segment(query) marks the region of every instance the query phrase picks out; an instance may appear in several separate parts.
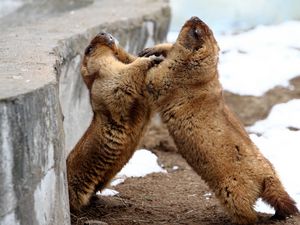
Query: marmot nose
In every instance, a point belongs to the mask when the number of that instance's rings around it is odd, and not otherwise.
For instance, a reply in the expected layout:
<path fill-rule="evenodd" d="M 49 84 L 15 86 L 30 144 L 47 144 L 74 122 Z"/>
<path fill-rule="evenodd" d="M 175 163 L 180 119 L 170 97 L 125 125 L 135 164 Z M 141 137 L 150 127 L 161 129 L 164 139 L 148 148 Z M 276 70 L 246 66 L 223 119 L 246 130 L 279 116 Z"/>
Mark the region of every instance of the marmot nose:
<path fill-rule="evenodd" d="M 113 39 L 113 36 L 109 33 L 105 32 L 101 32 L 97 34 L 99 35 L 97 36 L 103 36 L 111 40 Z"/>
<path fill-rule="evenodd" d="M 194 21 L 197 22 L 202 21 L 196 16 L 194 16 L 190 18 L 190 21 Z"/>

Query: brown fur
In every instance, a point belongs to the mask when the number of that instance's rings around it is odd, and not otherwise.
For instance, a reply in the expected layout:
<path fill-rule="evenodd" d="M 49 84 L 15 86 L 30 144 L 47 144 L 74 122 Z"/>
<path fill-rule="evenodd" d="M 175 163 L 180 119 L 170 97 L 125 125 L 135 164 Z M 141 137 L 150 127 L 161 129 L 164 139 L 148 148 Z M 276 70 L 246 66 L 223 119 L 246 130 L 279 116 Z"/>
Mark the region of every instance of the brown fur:
<path fill-rule="evenodd" d="M 222 88 L 218 78 L 217 66 L 219 49 L 212 32 L 205 23 L 196 17 L 192 17 L 183 27 L 175 44 L 163 44 L 145 50 L 139 55 L 165 55 L 166 59 L 156 68 L 151 69 L 147 75 L 146 81 L 148 91 L 156 108 L 160 112 L 163 122 L 167 124 L 169 130 L 175 141 L 179 151 L 196 172 L 204 179 L 236 223 L 241 224 L 248 224 L 253 223 L 258 219 L 253 207 L 256 201 L 260 197 L 276 209 L 275 218 L 283 218 L 298 213 L 295 203 L 284 189 L 270 162 L 262 155 L 247 134 L 241 123 L 224 102 Z"/>
<path fill-rule="evenodd" d="M 69 190 L 70 206 L 72 212 L 75 212 L 88 203 L 92 195 L 97 191 L 103 189 L 106 185 L 125 164 L 129 160 L 138 144 L 141 137 L 151 116 L 151 111 L 147 101 L 144 95 L 145 85 L 145 76 L 148 69 L 154 65 L 154 60 L 147 58 L 137 58 L 128 54 L 121 48 L 117 46 L 112 36 L 106 33 L 101 33 L 94 38 L 86 49 L 81 69 L 82 76 L 89 90 L 91 103 L 94 114 L 93 119 L 89 127 L 67 158 L 67 170 Z"/>

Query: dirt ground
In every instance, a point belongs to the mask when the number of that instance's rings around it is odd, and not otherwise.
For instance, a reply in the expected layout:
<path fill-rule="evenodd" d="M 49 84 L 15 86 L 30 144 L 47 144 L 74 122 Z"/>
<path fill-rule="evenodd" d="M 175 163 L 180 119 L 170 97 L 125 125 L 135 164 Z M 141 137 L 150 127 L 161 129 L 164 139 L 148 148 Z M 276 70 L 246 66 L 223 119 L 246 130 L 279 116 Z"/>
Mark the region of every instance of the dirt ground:
<path fill-rule="evenodd" d="M 120 193 L 112 197 L 95 197 L 90 206 L 86 207 L 80 215 L 72 216 L 72 225 L 81 225 L 85 224 L 96 225 L 96 224 L 103 225 L 107 224 L 112 225 L 137 225 L 158 224 L 175 225 L 179 224 L 194 225 L 227 225 L 231 224 L 230 220 L 214 196 L 215 195 L 209 195 L 210 191 L 206 185 L 201 179 L 189 166 L 182 157 L 171 147 L 171 151 L 152 150 L 159 158 L 160 164 L 163 164 L 168 173 L 160 173 L 152 174 L 142 178 L 132 178 L 126 179 L 124 183 L 120 184 L 113 188 Z M 263 214 L 259 214 L 259 220 L 258 224 L 269 225 L 291 225 L 300 224 L 300 215 L 283 221 L 273 221 L 269 219 L 271 215 Z M 103 223 L 96 223 L 96 221 L 102 221 Z M 165 150 L 166 146 L 160 146 Z M 178 165 L 178 169 L 173 168 Z"/>

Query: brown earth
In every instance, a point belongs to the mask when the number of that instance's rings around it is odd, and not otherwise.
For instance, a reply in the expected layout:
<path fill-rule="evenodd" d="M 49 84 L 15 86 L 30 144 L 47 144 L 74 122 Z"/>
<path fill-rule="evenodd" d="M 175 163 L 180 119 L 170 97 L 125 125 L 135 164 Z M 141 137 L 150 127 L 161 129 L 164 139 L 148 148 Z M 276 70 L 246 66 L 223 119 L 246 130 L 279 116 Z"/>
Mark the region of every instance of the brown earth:
<path fill-rule="evenodd" d="M 180 224 L 193 225 L 227 225 L 231 224 L 229 218 L 219 204 L 214 195 L 210 196 L 205 196 L 210 192 L 207 186 L 196 173 L 192 170 L 181 156 L 175 152 L 167 152 L 154 150 L 153 152 L 157 154 L 161 163 L 163 164 L 168 173 L 160 173 L 152 174 L 142 178 L 130 178 L 125 180 L 125 182 L 113 188 L 119 192 L 118 196 L 95 198 L 91 206 L 87 207 L 80 216 L 72 216 L 72 225 L 94 224 L 125 225 L 161 224 L 174 225 Z M 300 215 L 283 221 L 273 221 L 269 219 L 270 215 L 264 214 L 259 214 L 260 220 L 258 224 L 269 225 L 293 225 L 300 224 Z M 107 223 L 96 223 L 91 221 L 102 221 Z M 174 170 L 173 166 L 178 166 L 178 170 Z M 89 222 L 85 221 L 92 220 Z"/>
<path fill-rule="evenodd" d="M 192 225 L 231 225 L 230 219 L 219 204 L 214 195 L 206 196 L 210 192 L 207 186 L 178 153 L 176 147 L 165 126 L 162 125 L 157 117 L 155 117 L 140 146 L 152 150 L 158 157 L 160 162 L 169 173 L 163 173 L 151 174 L 142 178 L 130 178 L 125 180 L 125 182 L 113 188 L 120 193 L 112 197 L 95 197 L 91 205 L 85 208 L 81 214 L 76 216 L 72 215 L 72 225 L 82 225 L 86 224 L 93 225 L 137 225 L 158 224 L 175 225 L 179 224 Z M 300 98 L 300 75 L 290 81 L 292 88 L 276 87 L 259 97 L 249 96 L 241 96 L 226 92 L 225 97 L 228 104 L 239 116 L 246 125 L 251 125 L 256 121 L 265 118 L 268 114 L 273 105 L 291 100 L 295 98 Z M 259 222 L 256 224 L 271 225 L 300 225 L 300 215 L 281 221 L 269 220 L 271 215 L 263 214 L 259 214 Z M 174 171 L 173 166 L 180 167 Z"/>

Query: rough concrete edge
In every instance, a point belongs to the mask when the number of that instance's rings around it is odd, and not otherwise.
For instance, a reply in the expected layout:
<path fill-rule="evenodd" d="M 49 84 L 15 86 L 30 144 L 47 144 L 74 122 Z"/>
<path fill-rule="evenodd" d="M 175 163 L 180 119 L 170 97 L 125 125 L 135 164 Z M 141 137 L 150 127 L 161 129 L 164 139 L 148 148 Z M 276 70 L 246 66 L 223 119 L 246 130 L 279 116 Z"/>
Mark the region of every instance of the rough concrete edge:
<path fill-rule="evenodd" d="M 78 39 L 85 39 L 87 43 L 83 46 L 86 47 L 88 42 L 100 31 L 105 31 L 110 32 L 113 34 L 119 33 L 114 29 L 115 24 L 123 24 L 127 31 L 128 27 L 127 24 L 136 24 L 137 27 L 142 25 L 143 22 L 154 21 L 156 17 L 162 16 L 162 13 L 170 17 L 170 10 L 169 6 L 165 6 L 159 10 L 154 14 L 149 15 L 145 15 L 140 18 L 131 18 L 125 21 L 123 20 L 115 21 L 112 23 L 106 23 L 100 24 L 95 27 L 88 27 L 85 32 L 73 35 L 68 39 L 59 41 L 57 46 L 53 48 L 54 54 L 57 58 L 56 57 L 56 62 L 54 66 L 55 70 L 56 70 L 57 80 L 59 80 L 60 71 L 59 70 L 60 66 L 64 64 L 65 59 L 68 57 L 74 57 L 83 53 L 82 48 L 75 49 L 71 48 L 72 42 L 78 42 Z M 164 40 L 167 35 L 167 30 L 162 30 L 154 28 L 155 32 L 153 37 L 158 40 Z M 166 23 L 170 24 L 170 20 Z M 132 51 L 131 51 L 131 53 L 137 53 Z M 146 39 L 145 42 L 146 45 Z M 121 46 L 126 47 L 127 46 Z"/>
<path fill-rule="evenodd" d="M 0 101 L 0 105 L 4 105 L 6 107 L 0 107 L 1 115 L 8 118 L 6 121 L 8 127 L 7 137 L 1 135 L 0 145 L 4 147 L 1 151 L 5 152 L 5 146 L 2 144 L 5 139 L 11 142 L 17 141 L 11 144 L 11 158 L 11 168 L 7 167 L 3 172 L 5 181 L 5 173 L 11 173 L 11 183 L 4 183 L 0 185 L 5 185 L 0 189 L 7 190 L 6 194 L 12 197 L 5 203 L 1 202 L 1 206 L 8 207 L 1 212 L 1 221 L 7 219 L 7 224 L 11 224 L 12 220 L 15 224 L 19 224 L 23 219 L 32 221 L 33 224 L 38 224 L 36 220 L 36 214 L 32 214 L 36 209 L 40 209 L 38 204 L 31 205 L 35 202 L 38 191 L 48 187 L 43 181 L 51 170 L 57 178 L 53 188 L 56 190 L 65 190 L 66 182 L 63 174 L 65 170 L 65 161 L 60 159 L 65 159 L 63 148 L 63 127 L 62 120 L 58 119 L 61 114 L 58 97 L 58 87 L 56 82 L 51 82 L 46 85 L 31 92 L 21 95 L 16 98 L 5 101 Z M 49 128 L 49 132 L 46 130 L 47 135 L 40 138 L 39 134 L 33 133 L 35 129 L 40 129 L 35 126 L 44 123 L 49 125 L 43 128 Z M 39 112 L 42 116 L 29 115 L 30 105 L 36 105 L 38 99 L 38 108 Z M 26 154 L 25 159 L 35 158 L 39 161 L 32 164 L 26 165 L 26 161 L 21 157 Z M 52 193 L 55 199 L 54 204 L 58 207 L 58 201 L 64 201 L 56 195 L 62 194 L 53 192 Z M 51 151 L 44 151 L 38 147 L 47 144 L 51 144 Z M 41 204 L 45 204 L 48 196 L 37 196 Z M 54 210 L 50 210 L 48 215 L 58 216 L 54 212 Z M 61 215 L 68 224 L 69 216 Z M 25 130 L 29 132 L 33 135 L 24 135 Z M 39 216 L 44 220 L 46 215 L 44 214 Z M 18 140 L 22 140 L 22 144 L 18 143 Z M 48 115 L 42 115 L 44 111 Z M 20 174 L 15 172 L 22 170 Z M 51 219 L 50 225 L 55 218 Z M 9 115 L 8 110 L 13 113 Z M 4 158 L 8 157 L 4 153 Z M 47 143 L 43 143 L 45 139 Z M 56 209 L 54 205 L 52 209 Z M 21 164 L 14 164 L 17 162 Z M 4 195 L 4 201 L 6 196 Z"/>

